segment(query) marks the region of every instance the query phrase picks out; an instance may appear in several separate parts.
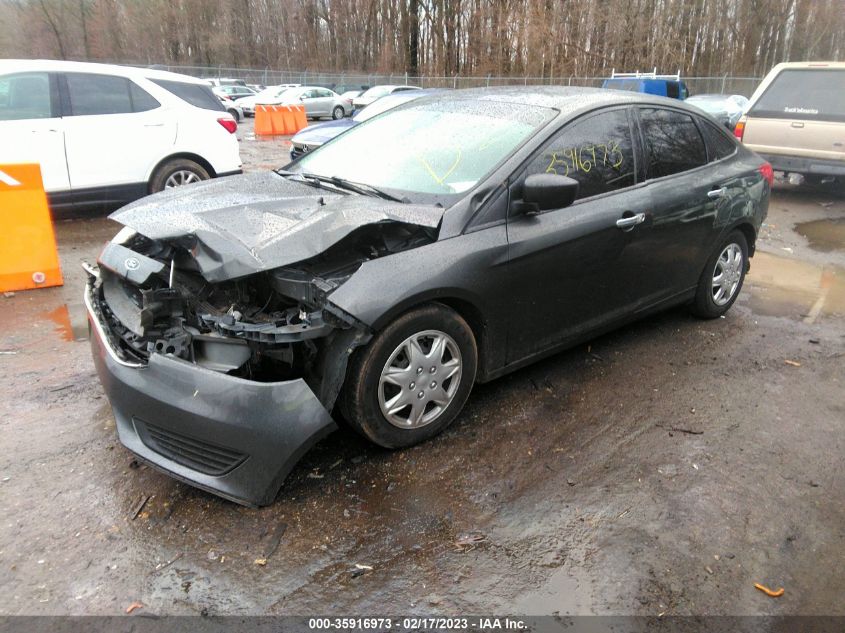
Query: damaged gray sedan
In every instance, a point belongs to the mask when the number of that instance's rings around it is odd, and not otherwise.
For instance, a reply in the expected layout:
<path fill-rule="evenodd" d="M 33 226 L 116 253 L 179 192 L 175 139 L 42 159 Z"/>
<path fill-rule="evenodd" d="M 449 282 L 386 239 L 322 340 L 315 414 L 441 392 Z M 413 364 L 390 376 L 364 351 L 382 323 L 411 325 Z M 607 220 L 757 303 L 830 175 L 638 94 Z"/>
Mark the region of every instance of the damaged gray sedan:
<path fill-rule="evenodd" d="M 772 169 L 699 112 L 673 100 L 587 89 L 522 88 L 455 92 L 418 100 L 369 120 L 281 170 L 211 181 L 157 194 L 125 207 L 110 217 L 125 226 L 90 267 L 86 295 L 94 360 L 113 409 L 121 442 L 142 459 L 180 479 L 240 503 L 270 504 L 294 463 L 341 418 L 368 439 L 385 448 L 407 447 L 436 435 L 457 417 L 473 386 L 656 310 L 687 303 L 702 318 L 724 315 L 738 295 L 768 203 Z"/>

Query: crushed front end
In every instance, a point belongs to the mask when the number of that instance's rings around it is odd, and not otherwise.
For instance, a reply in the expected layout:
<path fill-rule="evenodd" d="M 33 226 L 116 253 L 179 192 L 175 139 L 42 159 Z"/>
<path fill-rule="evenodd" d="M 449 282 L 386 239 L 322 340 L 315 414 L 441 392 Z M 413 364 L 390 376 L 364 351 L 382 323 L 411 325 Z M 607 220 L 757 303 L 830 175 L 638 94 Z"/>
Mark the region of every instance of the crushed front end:
<path fill-rule="evenodd" d="M 126 229 L 102 251 L 97 267 L 85 266 L 89 276 L 85 298 L 91 325 L 93 353 L 99 376 L 113 408 L 120 441 L 145 461 L 191 484 L 246 505 L 270 504 L 292 466 L 314 443 L 336 427 L 330 414 L 341 387 L 350 353 L 371 338 L 367 327 L 331 304 L 327 296 L 361 264 L 346 248 L 338 258 L 330 252 L 303 263 L 212 283 L 205 279 L 196 260 L 196 239 L 153 240 Z"/>

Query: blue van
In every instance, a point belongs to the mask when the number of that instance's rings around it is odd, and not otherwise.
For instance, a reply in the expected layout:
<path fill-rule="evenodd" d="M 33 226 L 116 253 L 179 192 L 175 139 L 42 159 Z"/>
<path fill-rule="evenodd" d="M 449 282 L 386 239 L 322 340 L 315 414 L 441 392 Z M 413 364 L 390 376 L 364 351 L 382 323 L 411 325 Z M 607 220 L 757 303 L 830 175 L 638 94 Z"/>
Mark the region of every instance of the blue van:
<path fill-rule="evenodd" d="M 656 70 L 651 73 L 616 73 L 614 68 L 611 78 L 605 79 L 602 84 L 602 88 L 637 92 L 650 94 L 683 100 L 687 98 L 689 94 L 686 84 L 680 78 L 680 73 L 673 75 L 657 75 Z"/>

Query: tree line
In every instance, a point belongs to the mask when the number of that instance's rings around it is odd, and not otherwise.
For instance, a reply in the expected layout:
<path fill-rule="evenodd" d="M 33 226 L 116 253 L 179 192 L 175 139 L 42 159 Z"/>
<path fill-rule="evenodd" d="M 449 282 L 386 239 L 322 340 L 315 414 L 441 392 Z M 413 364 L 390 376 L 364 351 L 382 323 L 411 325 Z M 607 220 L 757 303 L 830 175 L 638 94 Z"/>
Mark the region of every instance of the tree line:
<path fill-rule="evenodd" d="M 437 76 L 474 75 L 545 77 L 602 76 L 614 68 L 620 71 L 660 69 L 692 76 L 736 75 L 759 76 L 780 60 L 842 60 L 845 49 L 845 2 L 839 0 L 155 0 L 0 0 L 0 57 L 49 58 L 146 64 L 232 66 L 286 70 L 343 71 Z"/>

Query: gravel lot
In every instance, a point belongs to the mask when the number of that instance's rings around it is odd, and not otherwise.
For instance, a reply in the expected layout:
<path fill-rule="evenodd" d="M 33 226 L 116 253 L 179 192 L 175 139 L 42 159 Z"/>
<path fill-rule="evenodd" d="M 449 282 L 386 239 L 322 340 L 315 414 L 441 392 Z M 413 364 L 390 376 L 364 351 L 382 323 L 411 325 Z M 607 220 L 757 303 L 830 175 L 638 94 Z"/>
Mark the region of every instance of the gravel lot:
<path fill-rule="evenodd" d="M 465 412 L 448 432 L 427 444 L 397 453 L 376 449 L 343 430 L 327 438 L 300 463 L 272 506 L 255 510 L 234 505 L 137 464 L 116 439 L 113 419 L 93 369 L 81 299 L 81 259 L 92 259 L 118 228 L 109 219 L 91 216 L 56 222 L 66 285 L 0 299 L 0 614 L 120 614 L 135 600 L 145 605 L 136 614 L 562 613 L 637 614 L 845 614 L 845 469 L 845 199 L 831 192 L 781 187 L 776 191 L 745 289 L 727 318 L 703 322 L 678 309 L 642 321 L 475 390 Z M 285 139 L 255 141 L 249 119 L 240 131 L 246 171 L 285 165 L 289 145 Z M 786 589 L 783 598 L 769 598 L 753 587 L 755 582 Z M 356 563 L 373 567 L 361 576 L 354 573 Z"/>

